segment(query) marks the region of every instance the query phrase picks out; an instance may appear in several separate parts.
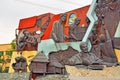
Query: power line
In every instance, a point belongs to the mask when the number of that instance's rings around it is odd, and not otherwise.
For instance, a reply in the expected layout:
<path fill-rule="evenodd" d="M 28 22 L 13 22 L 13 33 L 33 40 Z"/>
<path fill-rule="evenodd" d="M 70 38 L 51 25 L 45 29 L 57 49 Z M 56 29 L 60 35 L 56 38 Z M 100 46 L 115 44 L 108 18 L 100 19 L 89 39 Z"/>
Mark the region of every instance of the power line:
<path fill-rule="evenodd" d="M 83 4 L 76 3 L 66 0 L 57 0 L 59 1 L 67 3 L 74 5 L 81 6 Z"/>
<path fill-rule="evenodd" d="M 55 10 L 59 11 L 57 10 L 62 11 L 66 11 L 68 10 L 57 8 L 48 6 L 40 4 L 27 1 L 23 0 L 15 0 L 17 1 L 28 4 L 41 7 L 49 9 L 47 8 Z"/>

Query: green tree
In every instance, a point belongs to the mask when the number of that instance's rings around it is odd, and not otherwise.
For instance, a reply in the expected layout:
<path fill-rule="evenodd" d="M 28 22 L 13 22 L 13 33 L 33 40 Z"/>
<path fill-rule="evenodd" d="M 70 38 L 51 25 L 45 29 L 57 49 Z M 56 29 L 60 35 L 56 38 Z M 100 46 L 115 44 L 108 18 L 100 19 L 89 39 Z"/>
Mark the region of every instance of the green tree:
<path fill-rule="evenodd" d="M 0 59 L 0 63 L 4 63 L 6 61 L 4 59 Z"/>
<path fill-rule="evenodd" d="M 14 51 L 7 51 L 6 54 L 7 55 L 11 57 L 13 52 Z"/>
<path fill-rule="evenodd" d="M 3 51 L 0 51 L 0 60 L 3 55 Z"/>
<path fill-rule="evenodd" d="M 6 67 L 4 71 L 1 72 L 3 73 L 8 73 L 9 69 L 9 67 Z"/>
<path fill-rule="evenodd" d="M 11 51 L 14 51 L 16 46 L 16 39 L 13 39 L 11 43 Z"/>
<path fill-rule="evenodd" d="M 2 67 L 0 65 L 0 73 L 2 73 Z"/>

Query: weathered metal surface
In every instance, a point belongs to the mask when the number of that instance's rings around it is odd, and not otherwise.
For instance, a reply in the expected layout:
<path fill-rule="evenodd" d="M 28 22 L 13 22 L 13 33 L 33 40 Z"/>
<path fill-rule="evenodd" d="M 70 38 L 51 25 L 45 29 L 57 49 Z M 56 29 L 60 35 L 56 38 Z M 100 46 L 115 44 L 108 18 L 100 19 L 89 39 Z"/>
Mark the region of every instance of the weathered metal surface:
<path fill-rule="evenodd" d="M 110 40 L 104 43 L 101 43 L 100 46 L 101 57 L 104 61 L 109 62 L 117 62 L 117 59 L 111 42 Z"/>
<path fill-rule="evenodd" d="M 91 43 L 92 47 L 91 51 L 94 52 L 100 59 L 101 53 L 100 53 L 99 40 L 98 32 L 95 27 L 92 31 L 92 32 L 89 38 Z"/>
<path fill-rule="evenodd" d="M 37 51 L 23 51 L 22 53 L 22 57 L 23 56 L 26 58 L 27 62 L 28 66 L 29 65 L 31 60 L 34 58 L 37 53 Z M 18 52 L 14 51 L 12 56 L 10 65 L 9 66 L 9 72 L 7 73 L 14 73 L 14 69 L 12 68 L 12 64 L 16 62 L 15 59 L 16 57 L 20 55 L 20 52 Z M 27 67 L 27 71 L 30 72 L 30 71 Z"/>
<path fill-rule="evenodd" d="M 66 13 L 62 13 L 64 14 L 61 14 L 60 19 L 59 21 L 55 21 L 53 25 L 50 37 L 52 39 L 56 42 L 61 43 L 59 42 L 64 42 L 65 36 L 64 31 L 64 27 L 63 23 L 66 21 L 66 17 L 67 17 Z"/>
<path fill-rule="evenodd" d="M 102 21 L 102 25 L 99 27 L 103 27 L 107 28 L 107 29 L 110 33 L 110 37 L 112 38 L 115 34 L 117 28 L 120 20 L 120 9 L 119 11 L 120 7 L 120 1 L 118 0 L 107 0 L 109 1 L 105 0 L 107 1 L 98 0 L 97 9 L 96 7 L 96 12 L 98 17 L 98 21 L 102 20 L 100 21 Z M 100 32 L 101 34 L 101 31 Z"/>
<path fill-rule="evenodd" d="M 47 73 L 47 66 L 46 68 L 47 64 L 48 63 L 36 62 L 31 62 L 30 67 L 30 71 L 33 73 Z"/>
<path fill-rule="evenodd" d="M 43 33 L 47 28 L 47 27 L 49 24 L 51 19 L 50 15 L 41 15 L 40 18 L 38 18 L 36 22 L 36 26 L 40 28 L 41 31 L 42 29 Z M 42 24 L 43 18 L 47 18 L 45 22 L 43 23 L 45 24 Z"/>
<path fill-rule="evenodd" d="M 57 66 L 55 70 L 56 72 L 57 73 L 63 74 L 62 73 L 62 68 L 57 68 Z"/>
<path fill-rule="evenodd" d="M 80 18 L 76 18 L 74 23 L 69 26 L 69 40 L 70 42 L 75 41 L 73 42 L 80 41 L 82 40 L 87 28 L 88 27 L 81 27 L 79 26 L 80 22 Z"/>
<path fill-rule="evenodd" d="M 38 45 L 38 52 L 39 52 L 43 51 L 47 58 L 50 58 L 48 57 L 49 53 L 54 52 L 60 51 L 61 50 L 65 50 L 69 48 L 67 47 L 71 47 L 79 52 L 81 51 L 79 47 L 79 46 L 81 42 L 80 41 L 78 42 L 70 42 L 60 43 L 56 43 L 51 39 L 47 39 L 49 40 L 41 40 L 40 44 L 39 42 Z M 89 51 L 91 49 L 91 45 L 89 45 L 88 47 Z M 89 41 L 89 43 L 90 43 L 90 42 Z"/>
<path fill-rule="evenodd" d="M 120 38 L 114 38 L 113 40 L 114 48 L 119 49 L 120 51 Z"/>
<path fill-rule="evenodd" d="M 47 65 L 49 61 L 48 60 L 43 52 L 42 52 L 38 54 L 31 60 L 31 63 L 29 67 L 31 72 L 34 73 L 47 73 Z"/>
<path fill-rule="evenodd" d="M 110 37 L 109 33 L 107 29 L 105 29 L 106 38 L 105 39 L 105 35 L 103 34 L 100 35 L 100 49 L 101 57 L 104 61 L 113 63 L 116 62 L 117 62 L 117 58 L 113 48 L 114 48 L 113 45 L 112 39 Z"/>
<path fill-rule="evenodd" d="M 80 50 L 79 46 L 80 42 L 72 42 L 60 43 L 56 43 L 51 39 L 47 39 L 49 40 L 42 40 L 38 45 L 38 52 L 39 52 L 43 51 L 48 58 L 49 53 L 52 52 L 56 52 L 61 50 L 65 50 L 68 49 L 69 46 L 71 46 L 71 47 L 79 52 Z"/>
<path fill-rule="evenodd" d="M 10 73 L 12 74 L 8 73 L 0 73 L 0 80 L 30 80 L 30 73 L 24 73 L 26 72 L 22 73 Z"/>
<path fill-rule="evenodd" d="M 65 66 L 61 64 L 55 56 L 48 56 L 50 57 L 49 61 L 50 59 L 50 63 L 48 65 L 47 70 L 48 68 L 48 73 L 57 73 L 62 74 L 62 70 L 64 67 Z"/>
<path fill-rule="evenodd" d="M 82 65 L 80 64 L 88 66 L 91 65 L 97 65 L 95 64 L 100 65 L 105 65 L 109 66 L 118 65 L 115 63 L 116 64 L 112 63 L 114 61 L 111 61 L 109 60 L 108 62 L 102 59 L 101 59 L 98 57 L 93 53 L 89 51 L 88 50 L 87 44 L 83 42 L 83 43 L 80 44 L 81 52 L 77 54 L 75 54 L 75 55 L 71 57 L 70 63 L 73 65 Z M 114 63 L 115 62 L 117 61 L 115 61 L 116 59 L 115 57 Z M 113 59 L 114 59 L 114 58 L 110 58 Z M 113 55 L 112 54 L 112 56 L 113 56 Z"/>
<path fill-rule="evenodd" d="M 54 58 L 56 58 L 58 61 L 59 62 L 64 65 L 69 65 L 70 63 L 69 64 L 69 59 L 74 55 L 78 53 L 79 52 L 71 47 L 70 46 L 67 50 L 63 50 L 56 52 L 51 52 L 49 55 L 49 59 L 52 60 Z"/>
<path fill-rule="evenodd" d="M 16 62 L 12 64 L 12 68 L 16 71 L 14 72 L 21 72 L 19 71 L 26 72 L 27 72 L 27 62 L 25 57 L 21 56 L 20 57 L 16 57 L 15 60 Z"/>
<path fill-rule="evenodd" d="M 88 27 L 76 27 L 73 32 L 73 33 L 77 38 L 80 42 L 83 38 L 86 32 L 87 28 Z"/>
<path fill-rule="evenodd" d="M 104 43 L 100 43 L 100 49 L 101 57 L 102 58 L 106 61 L 109 62 L 116 62 L 117 60 L 115 53 L 113 48 L 115 48 L 112 46 L 116 46 L 116 43 L 117 45 L 118 43 L 117 48 L 119 44 L 119 42 L 113 38 L 115 37 L 119 37 L 120 33 L 119 35 L 119 29 L 120 13 L 120 1 L 118 0 L 98 0 L 97 3 L 96 12 L 98 19 L 99 20 L 95 23 L 97 24 L 95 25 L 98 31 L 97 30 L 98 34 L 98 37 L 101 33 L 102 34 L 104 35 L 106 39 L 105 38 L 105 43 L 103 44 Z M 97 47 L 93 50 L 97 50 L 95 49 L 99 50 L 99 46 L 96 46 L 92 45 L 94 47 L 92 48 Z M 96 51 L 99 53 L 95 55 L 100 56 L 99 51 Z M 110 35 L 109 37 L 107 36 Z M 107 29 L 107 33 L 106 31 Z M 108 33 L 109 31 L 109 35 Z M 99 43 L 97 44 L 98 45 Z"/>
<path fill-rule="evenodd" d="M 39 62 L 48 63 L 49 61 L 43 52 L 39 52 L 31 61 L 32 62 Z"/>
<path fill-rule="evenodd" d="M 16 48 L 17 51 L 21 51 L 25 50 L 26 46 L 28 49 L 29 50 L 36 50 L 37 46 L 37 45 L 39 41 L 38 39 L 40 38 L 40 35 L 36 34 L 36 32 L 31 33 L 29 32 L 25 29 L 23 29 L 18 36 L 16 33 L 16 45 L 17 43 Z"/>
<path fill-rule="evenodd" d="M 54 66 L 48 66 L 48 73 L 56 73 L 55 68 Z"/>

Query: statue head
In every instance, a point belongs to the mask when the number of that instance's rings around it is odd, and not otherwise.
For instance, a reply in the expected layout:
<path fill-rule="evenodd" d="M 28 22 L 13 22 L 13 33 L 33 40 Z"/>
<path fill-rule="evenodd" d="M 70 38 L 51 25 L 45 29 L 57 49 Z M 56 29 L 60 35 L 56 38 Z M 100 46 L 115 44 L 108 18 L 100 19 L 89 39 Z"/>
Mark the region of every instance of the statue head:
<path fill-rule="evenodd" d="M 75 25 L 79 25 L 80 21 L 80 18 L 76 18 L 75 21 Z"/>
<path fill-rule="evenodd" d="M 16 63 L 19 63 L 20 61 L 20 57 L 16 57 L 15 59 Z"/>
<path fill-rule="evenodd" d="M 22 62 L 26 62 L 26 58 L 22 56 L 20 58 L 21 63 Z"/>
<path fill-rule="evenodd" d="M 93 28 L 92 32 L 93 34 L 97 34 L 97 32 L 96 28 Z"/>
<path fill-rule="evenodd" d="M 28 39 L 26 38 L 30 37 L 30 33 L 27 31 L 25 31 L 24 34 L 24 39 Z"/>
<path fill-rule="evenodd" d="M 106 35 L 102 34 L 100 36 L 100 42 L 103 43 L 106 41 L 105 36 Z"/>
<path fill-rule="evenodd" d="M 86 53 L 88 53 L 88 48 L 87 43 L 83 42 L 80 43 L 81 52 Z"/>

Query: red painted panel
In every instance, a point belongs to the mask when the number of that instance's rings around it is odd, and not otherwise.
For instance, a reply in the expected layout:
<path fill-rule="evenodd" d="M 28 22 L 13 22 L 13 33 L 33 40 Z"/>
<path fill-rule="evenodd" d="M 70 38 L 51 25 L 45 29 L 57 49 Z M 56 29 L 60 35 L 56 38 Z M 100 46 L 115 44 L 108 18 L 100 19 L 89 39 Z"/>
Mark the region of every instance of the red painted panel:
<path fill-rule="evenodd" d="M 21 19 L 19 23 L 19 29 L 28 28 L 35 26 L 36 22 L 36 18 L 38 17 L 34 16 L 33 17 L 25 18 L 26 19 Z"/>
<path fill-rule="evenodd" d="M 50 22 L 50 23 L 47 28 L 45 32 L 44 33 L 44 37 L 43 35 L 42 40 L 49 39 L 49 38 L 52 28 L 54 21 L 61 19 L 60 18 L 60 14 L 54 16 L 53 17 Z"/>

